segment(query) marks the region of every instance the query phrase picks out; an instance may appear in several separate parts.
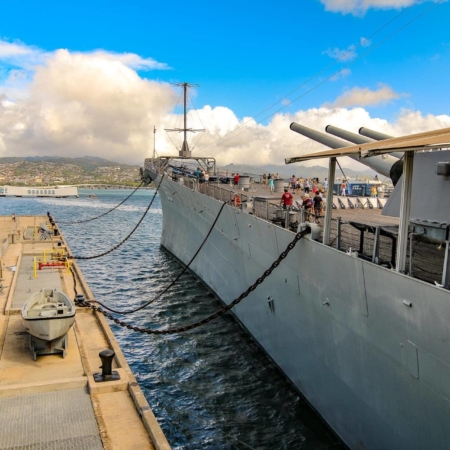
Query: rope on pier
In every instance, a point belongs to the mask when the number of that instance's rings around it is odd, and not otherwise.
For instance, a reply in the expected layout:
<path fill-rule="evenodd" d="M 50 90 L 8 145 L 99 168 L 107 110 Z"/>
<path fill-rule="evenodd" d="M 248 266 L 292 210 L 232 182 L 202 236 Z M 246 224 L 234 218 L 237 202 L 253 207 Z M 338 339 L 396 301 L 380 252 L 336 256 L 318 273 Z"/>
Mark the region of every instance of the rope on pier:
<path fill-rule="evenodd" d="M 213 314 L 199 321 L 182 327 L 165 329 L 153 329 L 137 327 L 116 318 L 110 313 L 106 311 L 101 307 L 96 306 L 85 300 L 79 300 L 76 302 L 78 306 L 88 307 L 103 314 L 103 315 L 122 327 L 126 328 L 133 331 L 153 335 L 162 335 L 175 334 L 188 331 L 199 327 L 208 323 L 224 314 L 230 310 L 244 299 L 269 277 L 272 273 L 288 255 L 289 253 L 295 246 L 306 234 L 310 233 L 310 229 L 306 227 L 306 229 L 296 234 L 293 240 L 289 243 L 287 247 L 273 263 L 251 286 L 232 302 Z"/>
<path fill-rule="evenodd" d="M 131 194 L 127 196 L 124 200 L 114 207 L 106 212 L 98 216 L 92 218 L 79 221 L 58 221 L 59 224 L 79 224 L 89 222 L 100 218 L 115 210 L 116 209 L 128 200 L 143 184 L 144 182 L 143 180 L 131 193 Z"/>
<path fill-rule="evenodd" d="M 144 213 L 136 225 L 128 235 L 120 242 L 116 245 L 110 249 L 102 253 L 97 255 L 87 256 L 80 256 L 68 255 L 67 257 L 68 259 L 89 260 L 99 258 L 104 256 L 112 252 L 118 248 L 123 244 L 130 238 L 140 225 L 147 214 L 154 201 L 164 178 L 164 175 L 162 175 L 159 183 L 151 200 Z"/>

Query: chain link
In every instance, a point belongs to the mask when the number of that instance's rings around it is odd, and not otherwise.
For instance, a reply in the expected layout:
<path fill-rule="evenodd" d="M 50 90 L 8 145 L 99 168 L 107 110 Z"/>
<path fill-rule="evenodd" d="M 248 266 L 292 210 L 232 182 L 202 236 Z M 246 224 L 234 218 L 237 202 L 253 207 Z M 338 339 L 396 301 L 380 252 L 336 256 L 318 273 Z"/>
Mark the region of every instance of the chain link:
<path fill-rule="evenodd" d="M 102 253 L 97 255 L 87 256 L 80 256 L 68 255 L 67 258 L 70 259 L 85 260 L 89 260 L 98 258 L 102 257 L 111 253 L 118 248 L 123 244 L 130 238 L 140 225 L 147 214 L 154 201 L 164 178 L 163 174 L 159 183 L 151 200 L 144 213 L 136 225 L 130 233 L 120 242 L 116 245 L 110 249 Z"/>
<path fill-rule="evenodd" d="M 129 199 L 144 183 L 143 180 L 132 192 L 131 194 L 127 196 L 124 200 L 114 207 L 106 212 L 96 217 L 95 217 L 88 219 L 77 221 L 58 221 L 59 224 L 79 224 L 89 222 L 100 218 L 115 210 Z"/>
<path fill-rule="evenodd" d="M 212 321 L 230 310 L 244 299 L 260 285 L 280 264 L 288 255 L 291 250 L 295 247 L 299 240 L 303 238 L 306 234 L 310 232 L 309 228 L 306 229 L 296 234 L 293 240 L 288 245 L 285 251 L 281 252 L 279 258 L 272 263 L 269 269 L 266 270 L 260 278 L 259 278 L 244 292 L 232 302 L 213 314 L 197 322 L 181 327 L 169 329 L 156 330 L 134 326 L 116 318 L 110 313 L 106 311 L 102 308 L 91 303 L 89 301 L 83 300 L 76 302 L 77 306 L 88 307 L 104 315 L 118 325 L 133 331 L 153 335 L 163 335 L 174 334 L 188 331 L 199 327 Z"/>

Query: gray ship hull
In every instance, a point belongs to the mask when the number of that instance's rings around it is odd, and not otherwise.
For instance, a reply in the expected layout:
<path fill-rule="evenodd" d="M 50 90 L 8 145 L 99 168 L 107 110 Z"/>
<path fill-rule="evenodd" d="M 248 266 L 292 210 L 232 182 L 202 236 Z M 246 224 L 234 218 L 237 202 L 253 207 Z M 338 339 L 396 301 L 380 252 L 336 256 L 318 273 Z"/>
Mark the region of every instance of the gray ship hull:
<path fill-rule="evenodd" d="M 351 449 L 450 449 L 450 324 L 450 292 L 359 259 L 305 238 L 301 240 L 289 255 L 264 283 L 233 309 L 234 314 L 280 368 L 332 428 Z M 224 303 L 228 304 L 237 297 L 265 271 L 293 239 L 293 233 L 230 206 L 225 206 L 220 218 L 202 250 L 191 266 L 192 271 L 208 285 Z M 203 240 L 221 207 L 221 202 L 165 178 L 160 189 L 163 217 L 162 245 L 184 263 L 188 262 Z"/>

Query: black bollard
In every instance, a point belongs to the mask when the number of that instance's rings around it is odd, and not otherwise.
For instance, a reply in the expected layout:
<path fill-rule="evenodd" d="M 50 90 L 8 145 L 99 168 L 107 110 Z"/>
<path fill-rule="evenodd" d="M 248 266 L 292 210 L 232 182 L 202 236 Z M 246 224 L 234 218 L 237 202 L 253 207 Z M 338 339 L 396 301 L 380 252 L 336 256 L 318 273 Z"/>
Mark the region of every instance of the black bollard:
<path fill-rule="evenodd" d="M 102 366 L 100 366 L 102 373 L 96 373 L 93 375 L 95 382 L 100 382 L 113 381 L 120 380 L 120 376 L 118 372 L 112 370 L 112 362 L 115 355 L 114 351 L 110 350 L 111 349 L 107 349 L 100 352 L 99 355 L 102 362 Z"/>
<path fill-rule="evenodd" d="M 107 349 L 99 353 L 100 358 L 102 362 L 102 375 L 103 377 L 112 375 L 112 361 L 115 354 L 113 350 Z"/>

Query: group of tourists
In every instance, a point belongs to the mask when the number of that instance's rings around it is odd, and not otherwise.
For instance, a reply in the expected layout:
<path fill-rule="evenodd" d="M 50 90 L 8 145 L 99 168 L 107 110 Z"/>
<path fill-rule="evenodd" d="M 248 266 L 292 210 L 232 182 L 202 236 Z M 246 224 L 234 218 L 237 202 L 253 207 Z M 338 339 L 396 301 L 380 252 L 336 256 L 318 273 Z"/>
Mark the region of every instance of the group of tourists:
<path fill-rule="evenodd" d="M 305 214 L 305 220 L 310 220 L 313 216 L 315 223 L 320 223 L 320 218 L 322 215 L 324 207 L 323 198 L 323 194 L 321 190 L 317 190 L 313 196 L 309 194 L 305 193 L 301 196 L 302 200 L 301 206 L 304 208 Z M 281 198 L 280 204 L 286 209 L 291 209 L 293 205 L 293 195 L 289 192 L 288 188 L 284 188 L 284 193 Z"/>
<path fill-rule="evenodd" d="M 325 191 L 328 187 L 328 181 L 326 177 L 322 185 L 321 189 L 318 178 L 310 178 L 312 179 L 300 177 L 296 178 L 293 174 L 289 181 L 290 188 L 292 189 L 292 193 L 296 193 L 299 194 L 303 189 L 306 194 L 315 193 L 322 189 Z"/>
<path fill-rule="evenodd" d="M 199 167 L 198 166 L 196 172 L 195 170 L 195 175 L 199 182 L 202 183 L 209 182 L 209 178 L 210 176 L 208 172 L 203 169 L 202 169 Z"/>

